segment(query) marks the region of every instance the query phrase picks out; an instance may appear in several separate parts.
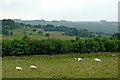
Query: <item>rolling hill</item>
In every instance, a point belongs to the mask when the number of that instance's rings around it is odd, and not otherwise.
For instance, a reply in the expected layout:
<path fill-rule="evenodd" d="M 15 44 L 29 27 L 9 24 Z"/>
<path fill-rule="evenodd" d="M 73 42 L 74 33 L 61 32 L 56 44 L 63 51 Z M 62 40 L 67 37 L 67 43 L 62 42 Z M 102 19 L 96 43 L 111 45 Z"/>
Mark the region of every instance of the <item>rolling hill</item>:
<path fill-rule="evenodd" d="M 39 24 L 44 25 L 51 24 L 57 26 L 61 26 L 74 27 L 80 29 L 88 29 L 88 31 L 97 32 L 102 32 L 106 34 L 113 34 L 118 32 L 118 23 L 116 22 L 108 22 L 104 20 L 98 21 L 67 21 L 63 20 L 59 21 L 54 20 L 52 21 L 38 20 L 26 20 L 14 19 L 15 22 L 28 24 L 37 25 Z"/>

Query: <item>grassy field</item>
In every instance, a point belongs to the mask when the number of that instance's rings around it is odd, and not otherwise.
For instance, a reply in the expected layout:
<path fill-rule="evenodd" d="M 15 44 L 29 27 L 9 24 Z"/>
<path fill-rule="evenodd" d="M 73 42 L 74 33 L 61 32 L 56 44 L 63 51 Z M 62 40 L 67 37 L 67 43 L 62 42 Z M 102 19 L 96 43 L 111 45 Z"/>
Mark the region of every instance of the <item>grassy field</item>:
<path fill-rule="evenodd" d="M 51 34 L 50 35 L 49 37 L 54 38 L 65 40 L 72 39 L 76 38 L 71 36 L 61 35 L 65 32 L 51 31 L 44 31 L 41 29 L 37 29 L 37 31 L 35 32 L 31 31 L 35 28 L 17 28 L 19 29 L 14 29 L 13 31 L 13 35 L 11 36 L 2 35 L 2 39 L 4 40 L 8 39 L 6 40 L 18 39 L 22 39 L 23 36 L 24 38 L 24 31 L 26 31 L 26 35 L 27 35 L 32 39 L 42 39 L 49 38 L 44 35 L 47 33 Z M 42 35 L 38 35 L 38 33 L 36 33 L 40 30 L 43 32 Z M 29 35 L 29 33 L 32 33 L 32 35 Z"/>
<path fill-rule="evenodd" d="M 2 58 L 0 56 L 0 80 L 2 79 Z"/>
<path fill-rule="evenodd" d="M 118 78 L 118 53 L 94 53 L 90 54 L 73 54 L 55 55 L 48 55 L 32 56 L 14 57 L 3 57 L 2 60 L 2 77 L 5 78 Z M 29 68 L 30 65 L 34 65 L 38 67 L 38 69 L 34 70 Z M 95 63 L 94 58 L 99 57 L 102 61 L 103 62 L 96 62 Z M 24 69 L 21 71 L 19 71 L 15 69 L 16 66 L 20 66 Z M 79 57 L 83 58 L 83 61 L 78 61 L 73 58 L 77 58 Z M 112 54 L 115 54 L 115 56 L 112 56 Z"/>

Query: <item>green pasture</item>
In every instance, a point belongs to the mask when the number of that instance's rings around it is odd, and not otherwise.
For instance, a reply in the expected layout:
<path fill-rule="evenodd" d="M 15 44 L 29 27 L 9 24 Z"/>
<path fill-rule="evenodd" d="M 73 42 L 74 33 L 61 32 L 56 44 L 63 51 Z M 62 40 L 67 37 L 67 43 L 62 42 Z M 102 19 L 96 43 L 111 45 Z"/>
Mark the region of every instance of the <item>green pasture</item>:
<path fill-rule="evenodd" d="M 73 54 L 55 55 L 45 55 L 27 56 L 18 57 L 12 56 L 14 57 L 7 56 L 9 57 L 3 57 L 2 60 L 2 78 L 118 78 L 118 54 L 120 53 L 94 53 L 90 54 Z M 34 65 L 37 66 L 38 69 L 29 69 L 30 65 Z M 19 66 L 23 68 L 23 70 L 21 71 L 16 70 L 15 67 L 18 66 Z M 98 62 L 94 61 L 94 58 L 99 58 L 103 61 L 102 62 Z M 80 58 L 78 57 L 83 58 L 83 61 L 78 61 L 73 58 Z M 111 55 L 114 54 L 115 54 L 115 56 Z"/>
<path fill-rule="evenodd" d="M 8 35 L 2 35 L 2 39 L 4 40 L 8 39 L 6 40 L 19 39 L 23 39 L 21 38 L 25 36 L 23 35 L 26 35 L 32 39 L 42 39 L 49 38 L 44 35 L 47 33 L 49 33 L 51 35 L 48 37 L 53 38 L 61 39 L 65 40 L 70 39 L 74 39 L 75 37 L 63 35 L 64 32 L 52 31 L 44 31 L 41 29 L 37 29 L 37 31 L 36 32 L 32 31 L 34 28 L 18 28 L 13 30 L 13 35 L 12 36 Z M 42 31 L 43 33 L 40 35 L 39 36 L 38 31 Z M 24 30 L 26 33 L 27 34 L 24 34 Z M 31 33 L 32 33 L 32 35 L 28 34 Z"/>

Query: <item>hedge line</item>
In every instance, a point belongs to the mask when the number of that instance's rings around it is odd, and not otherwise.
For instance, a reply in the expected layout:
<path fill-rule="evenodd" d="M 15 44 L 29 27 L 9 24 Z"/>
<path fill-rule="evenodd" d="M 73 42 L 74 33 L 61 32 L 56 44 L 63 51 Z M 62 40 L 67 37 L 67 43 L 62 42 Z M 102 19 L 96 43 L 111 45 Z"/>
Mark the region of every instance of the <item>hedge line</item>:
<path fill-rule="evenodd" d="M 93 38 L 81 39 L 78 37 L 74 40 L 68 40 L 52 39 L 35 40 L 19 40 L 13 39 L 15 40 L 9 40 L 9 41 L 7 40 L 2 42 L 2 56 L 14 56 L 31 55 L 52 55 L 56 54 L 73 53 L 82 53 L 80 54 L 95 52 L 120 52 L 120 40 L 116 40 L 116 39 L 111 40 L 107 38 Z"/>

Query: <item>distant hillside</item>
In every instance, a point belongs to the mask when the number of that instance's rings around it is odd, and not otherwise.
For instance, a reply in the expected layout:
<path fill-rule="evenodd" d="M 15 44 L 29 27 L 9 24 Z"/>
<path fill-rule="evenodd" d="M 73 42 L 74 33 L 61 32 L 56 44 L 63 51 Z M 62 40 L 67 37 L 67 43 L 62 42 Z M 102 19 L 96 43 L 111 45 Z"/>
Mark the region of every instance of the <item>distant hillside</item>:
<path fill-rule="evenodd" d="M 54 20 L 52 21 L 38 20 L 26 20 L 14 19 L 15 22 L 28 24 L 37 25 L 39 24 L 44 25 L 51 24 L 57 26 L 59 25 L 60 26 L 74 27 L 80 29 L 88 29 L 88 31 L 97 32 L 103 32 L 107 34 L 110 34 L 117 33 L 118 29 L 118 23 L 116 22 L 108 22 L 104 20 L 98 21 L 67 21 L 63 20 L 59 21 Z"/>

